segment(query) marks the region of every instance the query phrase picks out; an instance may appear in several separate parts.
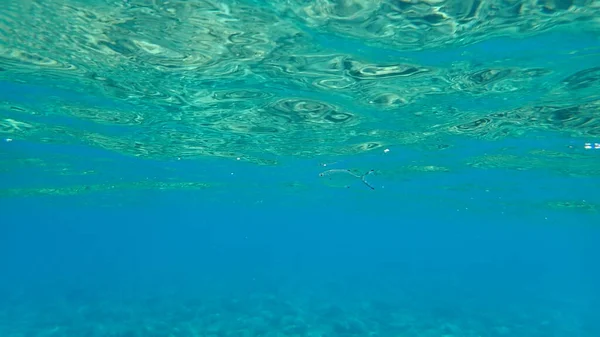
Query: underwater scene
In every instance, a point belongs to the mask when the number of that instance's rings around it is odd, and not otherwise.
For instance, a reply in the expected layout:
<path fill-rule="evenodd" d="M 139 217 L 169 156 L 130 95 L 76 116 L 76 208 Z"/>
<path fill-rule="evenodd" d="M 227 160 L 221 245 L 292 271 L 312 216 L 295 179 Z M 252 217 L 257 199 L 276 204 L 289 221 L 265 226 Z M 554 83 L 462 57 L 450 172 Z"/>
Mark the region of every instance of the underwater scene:
<path fill-rule="evenodd" d="M 3 0 L 0 5 L 0 337 L 600 337 L 600 0 Z"/>

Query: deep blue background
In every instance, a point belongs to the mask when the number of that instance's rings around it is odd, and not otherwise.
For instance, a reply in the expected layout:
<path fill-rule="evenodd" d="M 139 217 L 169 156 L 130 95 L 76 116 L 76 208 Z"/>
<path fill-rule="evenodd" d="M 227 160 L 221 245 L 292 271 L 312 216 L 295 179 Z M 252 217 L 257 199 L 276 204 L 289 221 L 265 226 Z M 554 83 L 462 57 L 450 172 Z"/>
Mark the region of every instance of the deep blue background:
<path fill-rule="evenodd" d="M 1 289 L 7 299 L 19 289 L 37 300 L 59 296 L 92 297 L 107 293 L 117 297 L 156 296 L 175 290 L 182 297 L 205 294 L 227 296 L 261 291 L 300 294 L 314 292 L 342 301 L 379 298 L 402 302 L 408 297 L 416 305 L 427 307 L 454 306 L 483 307 L 501 311 L 514 307 L 539 307 L 547 303 L 590 320 L 597 318 L 600 295 L 600 269 L 598 265 L 600 231 L 596 214 L 561 213 L 548 211 L 525 213 L 509 209 L 503 217 L 493 213 L 460 211 L 440 204 L 402 206 L 376 196 L 361 206 L 349 205 L 353 197 L 341 189 L 336 203 L 320 204 L 304 200 L 307 196 L 289 196 L 270 207 L 268 199 L 261 204 L 228 202 L 227 196 L 210 201 L 209 190 L 192 192 L 197 195 L 194 202 L 186 202 L 185 192 L 119 192 L 111 196 L 118 199 L 128 193 L 140 203 L 129 207 L 69 206 L 69 200 L 83 197 L 66 197 L 59 203 L 52 204 L 49 198 L 3 200 L 0 239 Z M 203 194 L 209 201 L 201 202 Z"/>

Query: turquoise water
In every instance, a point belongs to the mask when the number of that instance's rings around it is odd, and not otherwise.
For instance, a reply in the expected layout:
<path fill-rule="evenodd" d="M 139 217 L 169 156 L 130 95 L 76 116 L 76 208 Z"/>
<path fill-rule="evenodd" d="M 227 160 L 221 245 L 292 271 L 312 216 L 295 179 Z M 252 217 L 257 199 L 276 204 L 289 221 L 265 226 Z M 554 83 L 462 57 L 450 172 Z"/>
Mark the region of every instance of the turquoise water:
<path fill-rule="evenodd" d="M 334 0 L 216 1 L 68 0 L 64 1 L 8 0 L 0 10 L 0 336 L 313 337 L 600 337 L 600 111 L 600 2 L 591 0 L 503 1 L 398 1 Z"/>

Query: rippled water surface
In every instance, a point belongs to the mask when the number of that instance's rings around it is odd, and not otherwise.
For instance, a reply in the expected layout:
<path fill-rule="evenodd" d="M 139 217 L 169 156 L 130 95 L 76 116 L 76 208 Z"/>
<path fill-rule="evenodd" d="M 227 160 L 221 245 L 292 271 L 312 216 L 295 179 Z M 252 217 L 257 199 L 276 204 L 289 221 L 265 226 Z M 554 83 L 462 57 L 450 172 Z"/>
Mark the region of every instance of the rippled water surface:
<path fill-rule="evenodd" d="M 546 137 L 577 137 L 576 148 L 583 148 L 584 140 L 596 140 L 600 133 L 598 115 L 600 70 L 598 61 L 600 2 L 588 0 L 524 1 L 266 1 L 43 1 L 9 0 L 0 11 L 2 102 L 2 135 L 22 141 L 68 144 L 84 144 L 124 154 L 152 158 L 244 157 L 256 163 L 277 164 L 266 158 L 278 156 L 356 155 L 394 145 L 412 147 L 425 151 L 442 151 L 452 146 L 453 139 L 500 140 L 547 132 Z M 524 157 L 500 155 L 496 160 L 473 158 L 482 165 L 516 165 Z M 552 160 L 542 155 L 542 163 Z"/>

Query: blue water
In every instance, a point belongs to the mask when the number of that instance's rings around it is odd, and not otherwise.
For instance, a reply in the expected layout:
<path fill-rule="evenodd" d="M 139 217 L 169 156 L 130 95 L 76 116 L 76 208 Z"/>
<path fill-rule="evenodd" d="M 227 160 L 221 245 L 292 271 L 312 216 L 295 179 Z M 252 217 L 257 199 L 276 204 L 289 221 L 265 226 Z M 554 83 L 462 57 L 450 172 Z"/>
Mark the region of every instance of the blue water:
<path fill-rule="evenodd" d="M 584 150 L 584 142 L 600 142 L 591 132 L 586 138 L 557 130 L 534 130 L 499 140 L 441 135 L 426 149 L 392 141 L 372 151 L 354 155 L 314 154 L 306 157 L 283 155 L 265 150 L 261 158 L 277 163 L 263 166 L 244 158 L 148 158 L 115 151 L 83 139 L 82 133 L 67 136 L 77 141 L 45 141 L 43 132 L 38 135 L 0 133 L 0 337 L 68 336 L 261 337 L 600 337 L 600 181 L 596 171 L 600 161 L 600 150 Z M 347 54 L 359 52 L 370 61 L 390 62 L 395 58 L 411 58 L 423 65 L 443 68 L 476 54 L 470 61 L 493 64 L 509 57 L 525 66 L 545 65 L 553 69 L 549 82 L 598 65 L 596 35 L 551 33 L 524 40 L 500 38 L 463 47 L 415 52 L 383 49 L 303 28 L 317 43 Z M 27 79 L 0 78 L 1 121 L 14 120 L 34 124 L 43 120 L 48 138 L 65 136 L 52 126 L 117 137 L 139 132 L 136 125 L 111 125 L 45 111 L 51 98 L 101 109 L 137 109 L 136 104 L 89 93 Z M 479 109 L 483 113 L 533 104 L 547 93 L 546 81 L 530 91 L 469 98 L 455 93 L 435 99 L 459 110 Z M 317 99 L 352 108 L 352 98 L 272 85 L 271 93 Z M 385 121 L 388 112 L 372 106 L 361 110 L 381 130 L 410 131 L 413 125 Z M 343 173 L 325 182 L 318 175 L 329 168 L 375 173 L 366 177 L 372 191 L 360 179 Z M 484 167 L 472 164 L 490 153 L 525 158 Z M 583 50 L 579 62 L 546 54 L 546 50 Z M 593 102 L 598 96 L 583 94 L 580 103 Z M 36 113 L 24 114 L 11 106 L 25 106 Z M 451 168 L 426 172 L 413 167 Z M 432 149 L 442 144 L 452 144 L 446 151 Z M 541 161 L 538 153 L 554 153 Z"/>
<path fill-rule="evenodd" d="M 465 170 L 454 174 L 390 180 L 372 178 L 379 190 L 330 189 L 322 186 L 308 191 L 281 191 L 287 180 L 316 185 L 317 163 L 296 160 L 283 167 L 259 167 L 226 160 L 207 163 L 137 160 L 83 147 L 40 145 L 13 142 L 3 146 L 3 157 L 34 153 L 38 156 L 60 153 L 69 156 L 112 156 L 118 164 L 111 173 L 126 180 L 165 176 L 165 167 L 176 168 L 170 174 L 185 180 L 200 176 L 230 185 L 198 191 L 106 191 L 84 195 L 3 199 L 0 238 L 1 327 L 11 336 L 192 336 L 196 333 L 242 336 L 275 335 L 311 336 L 318 331 L 327 336 L 362 336 L 374 329 L 379 336 L 598 336 L 600 304 L 599 232 L 597 214 L 520 208 L 520 200 L 541 202 L 548 197 L 544 192 L 549 188 L 597 201 L 597 194 L 586 186 L 595 179 L 558 178 L 540 173 Z M 24 172 L 2 181 L 3 186 L 34 185 L 45 178 Z M 484 185 L 492 181 L 507 188 L 438 191 L 434 186 L 463 184 Z M 485 151 L 488 145 L 471 143 L 454 154 Z M 377 165 L 376 157 L 353 159 L 364 166 Z M 410 160 L 410 152 L 385 159 L 393 161 Z"/>

